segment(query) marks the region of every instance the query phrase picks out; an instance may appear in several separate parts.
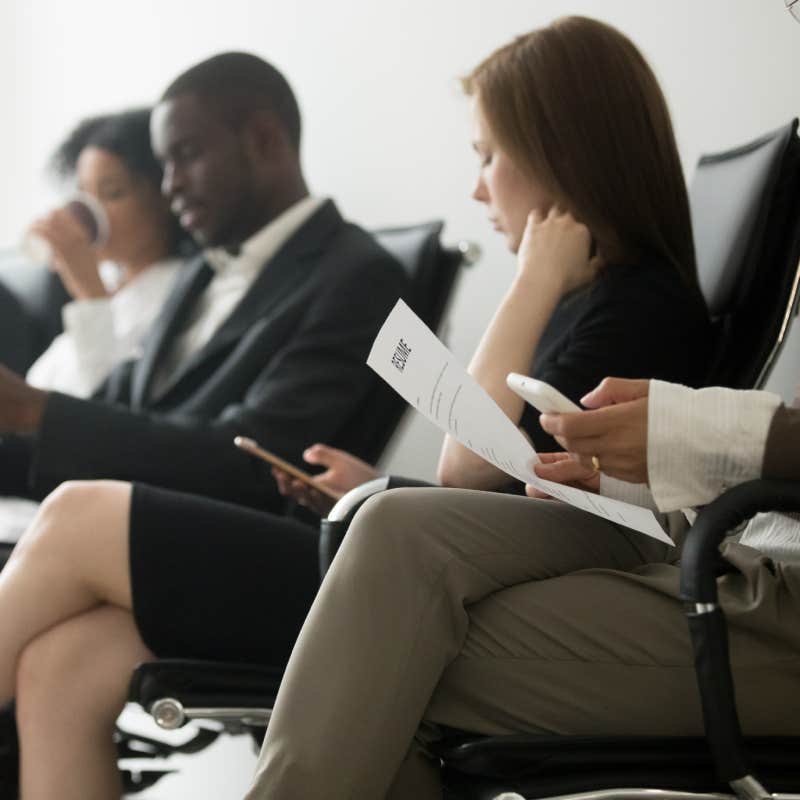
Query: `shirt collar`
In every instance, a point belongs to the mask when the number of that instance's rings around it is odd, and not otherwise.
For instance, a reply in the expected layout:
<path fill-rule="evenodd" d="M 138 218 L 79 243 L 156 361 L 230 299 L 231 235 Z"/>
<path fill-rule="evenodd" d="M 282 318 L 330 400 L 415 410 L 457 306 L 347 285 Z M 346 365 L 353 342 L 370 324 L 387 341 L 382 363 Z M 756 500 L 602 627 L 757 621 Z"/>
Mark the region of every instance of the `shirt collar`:
<path fill-rule="evenodd" d="M 280 248 L 325 201 L 325 198 L 306 196 L 282 212 L 244 242 L 236 256 L 222 247 L 208 248 L 204 253 L 205 258 L 215 272 L 220 272 L 228 267 L 232 261 L 240 260 L 259 265 L 266 263 Z"/>

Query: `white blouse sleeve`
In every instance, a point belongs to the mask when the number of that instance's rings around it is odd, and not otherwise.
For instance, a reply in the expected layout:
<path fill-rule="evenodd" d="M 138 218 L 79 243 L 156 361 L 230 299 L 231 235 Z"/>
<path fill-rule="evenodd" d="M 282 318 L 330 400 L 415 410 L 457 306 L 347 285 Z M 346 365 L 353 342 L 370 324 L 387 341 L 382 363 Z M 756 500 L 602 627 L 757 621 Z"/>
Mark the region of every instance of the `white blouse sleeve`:
<path fill-rule="evenodd" d="M 612 498 L 638 506 L 653 510 L 657 509 L 652 493 L 646 484 L 635 484 L 613 478 L 601 473 L 599 492 L 601 496 Z"/>
<path fill-rule="evenodd" d="M 80 386 L 88 393 L 92 392 L 108 375 L 116 364 L 128 357 L 135 349 L 142 332 L 137 329 L 120 330 L 115 318 L 113 300 L 104 298 L 69 303 L 64 307 L 62 315 L 66 334 L 72 339 L 76 357 L 77 378 Z"/>
<path fill-rule="evenodd" d="M 62 310 L 63 331 L 40 356 L 28 371 L 27 381 L 38 388 L 60 391 L 82 397 L 88 396 L 103 380 L 116 362 L 119 351 L 119 343 L 115 335 L 113 313 L 110 298 L 69 302 Z"/>
<path fill-rule="evenodd" d="M 766 439 L 774 412 L 782 401 L 778 395 L 761 391 L 740 391 L 722 388 L 693 389 L 652 379 L 650 386 L 648 409 L 648 438 L 647 451 L 649 484 L 657 506 L 662 512 L 709 503 L 728 487 L 760 476 Z"/>
<path fill-rule="evenodd" d="M 40 388 L 60 391 L 80 397 L 87 397 L 100 386 L 117 364 L 139 356 L 141 343 L 170 290 L 181 264 L 179 260 L 169 260 L 150 267 L 111 297 L 69 302 L 62 310 L 64 330 L 30 369 L 27 378 L 31 384 Z"/>

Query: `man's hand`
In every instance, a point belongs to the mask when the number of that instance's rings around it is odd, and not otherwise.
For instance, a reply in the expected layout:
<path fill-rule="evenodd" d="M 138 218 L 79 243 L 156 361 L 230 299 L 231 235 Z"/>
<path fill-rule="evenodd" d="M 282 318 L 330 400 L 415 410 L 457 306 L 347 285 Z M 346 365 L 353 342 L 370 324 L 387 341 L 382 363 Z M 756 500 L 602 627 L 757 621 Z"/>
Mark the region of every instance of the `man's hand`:
<path fill-rule="evenodd" d="M 327 467 L 326 471 L 314 476 L 316 481 L 332 491 L 340 497 L 350 490 L 379 476 L 375 469 L 367 463 L 344 451 L 321 444 L 314 444 L 303 453 L 303 458 L 308 463 Z M 292 497 L 301 505 L 309 507 L 321 516 L 328 513 L 334 504 L 332 500 L 301 481 L 273 466 L 272 473 L 277 482 L 279 491 L 282 495 Z"/>
<path fill-rule="evenodd" d="M 47 401 L 48 393 L 30 386 L 18 375 L 4 366 L 0 364 L 0 433 L 33 434 L 38 431 Z"/>
<path fill-rule="evenodd" d="M 558 483 L 571 486 L 595 493 L 599 492 L 600 476 L 599 472 L 592 467 L 586 467 L 567 453 L 539 453 L 540 462 L 534 466 L 534 470 L 538 477 Z M 543 499 L 548 499 L 552 496 L 538 490 L 534 485 L 528 484 L 525 491 L 528 496 Z"/>
<path fill-rule="evenodd" d="M 543 414 L 540 418 L 543 429 L 552 435 L 569 452 L 577 455 L 585 469 L 594 468 L 593 457 L 599 462 L 599 469 L 607 475 L 633 483 L 648 483 L 647 462 L 647 436 L 649 381 L 607 378 L 580 401 L 591 410 L 567 414 Z"/>

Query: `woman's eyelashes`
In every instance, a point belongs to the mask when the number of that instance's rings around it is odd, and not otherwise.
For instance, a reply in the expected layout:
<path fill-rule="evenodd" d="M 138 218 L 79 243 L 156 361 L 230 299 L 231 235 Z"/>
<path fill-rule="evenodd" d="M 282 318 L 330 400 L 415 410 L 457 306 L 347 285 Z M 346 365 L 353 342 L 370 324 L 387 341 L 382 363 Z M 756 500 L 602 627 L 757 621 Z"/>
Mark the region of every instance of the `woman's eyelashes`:
<path fill-rule="evenodd" d="M 107 201 L 113 201 L 122 199 L 127 195 L 127 191 L 121 187 L 110 189 L 107 188 L 100 191 L 100 199 Z"/>

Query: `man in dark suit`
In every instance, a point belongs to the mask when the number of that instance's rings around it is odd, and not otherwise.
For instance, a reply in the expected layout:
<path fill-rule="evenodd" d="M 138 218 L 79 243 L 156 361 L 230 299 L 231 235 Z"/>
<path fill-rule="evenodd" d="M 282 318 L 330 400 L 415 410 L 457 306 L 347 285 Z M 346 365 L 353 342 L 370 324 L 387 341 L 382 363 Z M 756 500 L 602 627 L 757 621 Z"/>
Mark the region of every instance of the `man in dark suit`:
<path fill-rule="evenodd" d="M 182 224 L 205 249 L 203 255 L 186 268 L 139 359 L 120 366 L 91 401 L 34 389 L 8 370 L 0 370 L 0 432 L 4 435 L 0 484 L 5 492 L 40 498 L 65 479 L 112 478 L 140 481 L 270 509 L 282 507 L 266 466 L 232 446 L 235 434 L 248 435 L 291 462 L 301 463 L 302 448 L 313 441 L 328 441 L 372 460 L 378 455 L 370 445 L 392 399 L 363 362 L 378 328 L 407 282 L 401 267 L 362 230 L 343 221 L 332 201 L 309 197 L 299 160 L 300 116 L 294 96 L 283 75 L 258 57 L 243 53 L 225 53 L 194 66 L 169 85 L 153 113 L 151 131 L 155 150 L 165 165 L 163 188 Z"/>

